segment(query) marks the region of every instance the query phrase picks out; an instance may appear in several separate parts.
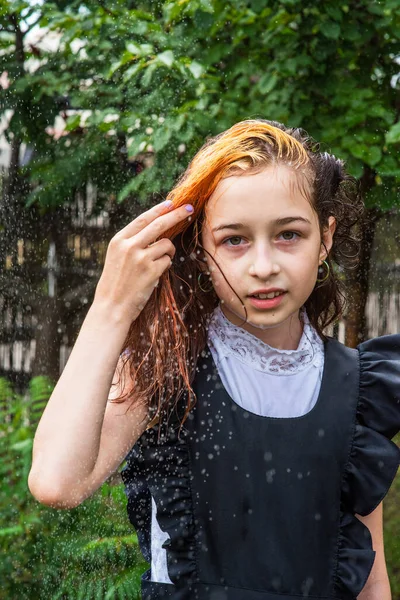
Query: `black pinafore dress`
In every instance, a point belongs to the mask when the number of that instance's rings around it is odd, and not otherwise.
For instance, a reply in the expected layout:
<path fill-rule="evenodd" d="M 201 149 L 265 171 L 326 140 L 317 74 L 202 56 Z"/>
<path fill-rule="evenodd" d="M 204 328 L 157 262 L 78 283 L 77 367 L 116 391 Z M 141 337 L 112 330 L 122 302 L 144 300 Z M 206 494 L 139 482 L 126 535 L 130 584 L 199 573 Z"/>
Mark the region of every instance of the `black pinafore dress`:
<path fill-rule="evenodd" d="M 147 430 L 131 449 L 121 474 L 125 487 L 129 519 L 135 528 L 144 558 L 151 563 L 151 498 L 156 502 L 158 523 L 170 537 L 162 546 L 166 549 L 168 574 L 173 584 L 151 581 L 151 568 L 142 575 L 142 600 L 298 600 L 302 598 L 325 600 L 355 600 L 367 581 L 375 556 L 369 530 L 354 514 L 366 515 L 376 508 L 388 491 L 400 464 L 400 450 L 391 439 L 400 430 L 400 334 L 368 340 L 352 350 L 330 337 L 325 342 L 325 362 L 319 397 L 311 411 L 299 417 L 280 418 L 255 415 L 236 404 L 224 388 L 208 345 L 199 358 L 193 385 L 198 400 L 179 434 L 176 425 L 169 426 L 158 442 L 158 427 Z"/>

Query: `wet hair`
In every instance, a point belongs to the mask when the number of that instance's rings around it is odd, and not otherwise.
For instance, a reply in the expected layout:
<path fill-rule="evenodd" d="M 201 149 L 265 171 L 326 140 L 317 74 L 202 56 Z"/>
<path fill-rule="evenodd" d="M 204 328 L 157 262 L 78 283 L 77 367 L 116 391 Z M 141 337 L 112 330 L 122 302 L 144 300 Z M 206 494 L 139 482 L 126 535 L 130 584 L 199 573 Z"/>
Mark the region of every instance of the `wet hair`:
<path fill-rule="evenodd" d="M 345 309 L 345 272 L 357 265 L 360 239 L 356 231 L 364 212 L 359 182 L 346 172 L 344 161 L 327 152 L 320 152 L 320 146 L 301 128 L 289 128 L 278 122 L 259 119 L 241 121 L 223 132 L 207 140 L 194 157 L 167 197 L 177 207 L 190 202 L 194 208 L 191 220 L 183 220 L 161 236 L 173 240 L 176 250 L 171 267 L 161 276 L 160 281 L 137 319 L 132 322 L 124 344 L 123 361 L 129 361 L 129 370 L 133 383 L 133 391 L 111 401 L 124 403 L 130 396 L 133 400 L 128 409 L 140 403 L 147 404 L 151 421 L 147 428 L 169 422 L 171 415 L 183 425 L 197 398 L 191 387 L 198 358 L 206 345 L 209 317 L 220 301 L 213 287 L 206 293 L 199 285 L 198 278 L 206 251 L 199 242 L 208 201 L 221 180 L 231 175 L 252 174 L 274 165 L 284 165 L 295 173 L 295 181 L 310 202 L 317 215 L 321 234 L 331 216 L 336 218 L 336 226 L 332 247 L 326 259 L 330 267 L 329 276 L 323 283 L 317 283 L 304 305 L 311 324 L 322 338 L 326 339 L 323 330 L 340 319 Z"/>

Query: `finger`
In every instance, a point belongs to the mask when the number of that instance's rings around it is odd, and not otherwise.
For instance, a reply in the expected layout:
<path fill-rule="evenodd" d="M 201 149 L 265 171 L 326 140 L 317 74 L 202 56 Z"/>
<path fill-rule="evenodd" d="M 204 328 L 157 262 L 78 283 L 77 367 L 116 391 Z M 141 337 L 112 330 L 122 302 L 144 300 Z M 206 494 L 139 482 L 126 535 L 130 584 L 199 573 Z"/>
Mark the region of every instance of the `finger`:
<path fill-rule="evenodd" d="M 192 213 L 188 212 L 185 206 L 181 206 L 167 213 L 159 215 L 140 231 L 135 235 L 136 242 L 140 248 L 146 248 L 155 241 L 166 231 L 185 218 L 192 218 Z"/>
<path fill-rule="evenodd" d="M 152 207 L 148 210 L 142 213 L 136 218 L 127 224 L 124 228 L 119 231 L 118 235 L 123 238 L 128 238 L 136 234 L 153 221 L 158 217 L 163 214 L 173 209 L 173 204 L 167 207 L 164 201 Z"/>
<path fill-rule="evenodd" d="M 176 249 L 170 240 L 166 238 L 162 238 L 162 239 L 155 242 L 149 245 L 147 251 L 147 255 L 150 259 L 154 261 L 166 255 L 170 256 L 171 260 L 175 257 Z"/>

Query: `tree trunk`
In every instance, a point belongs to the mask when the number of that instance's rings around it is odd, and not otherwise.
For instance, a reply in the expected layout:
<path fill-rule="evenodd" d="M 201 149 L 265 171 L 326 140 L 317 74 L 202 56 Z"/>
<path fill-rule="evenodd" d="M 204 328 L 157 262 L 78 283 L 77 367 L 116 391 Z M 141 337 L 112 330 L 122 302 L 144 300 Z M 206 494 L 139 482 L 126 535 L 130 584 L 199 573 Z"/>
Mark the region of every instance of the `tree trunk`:
<path fill-rule="evenodd" d="M 346 316 L 345 343 L 348 346 L 354 348 L 361 342 L 368 337 L 368 330 L 366 316 L 366 307 L 369 291 L 369 277 L 371 257 L 377 222 L 382 215 L 381 210 L 375 207 L 366 210 L 366 216 L 362 226 L 362 238 L 360 252 L 360 259 L 357 267 L 348 277 L 347 291 L 348 300 Z"/>
<path fill-rule="evenodd" d="M 36 343 L 35 358 L 33 363 L 31 377 L 45 375 L 53 379 L 53 381 L 58 381 L 60 374 L 60 362 L 59 358 L 60 344 L 60 335 L 58 331 L 60 320 L 61 307 L 57 298 L 47 297 L 42 298 L 42 309 L 37 313 L 38 323 L 35 337 Z"/>

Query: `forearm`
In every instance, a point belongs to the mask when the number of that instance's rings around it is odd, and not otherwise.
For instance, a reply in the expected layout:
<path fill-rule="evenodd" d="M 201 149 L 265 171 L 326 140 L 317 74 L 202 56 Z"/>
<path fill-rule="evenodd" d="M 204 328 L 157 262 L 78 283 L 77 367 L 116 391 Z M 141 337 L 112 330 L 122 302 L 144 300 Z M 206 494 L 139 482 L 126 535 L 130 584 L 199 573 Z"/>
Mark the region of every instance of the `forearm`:
<path fill-rule="evenodd" d="M 376 581 L 366 586 L 357 597 L 357 600 L 392 600 L 392 598 L 389 580 Z"/>
<path fill-rule="evenodd" d="M 89 309 L 67 363 L 46 406 L 38 426 L 34 440 L 32 468 L 29 477 L 29 486 L 34 496 L 56 493 L 84 481 L 94 468 L 98 454 L 102 427 L 107 400 L 118 359 L 129 328 L 129 323 L 114 314 L 112 308 L 95 302 Z"/>

